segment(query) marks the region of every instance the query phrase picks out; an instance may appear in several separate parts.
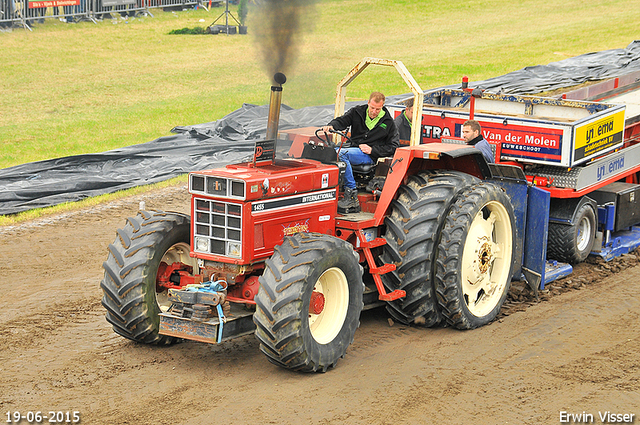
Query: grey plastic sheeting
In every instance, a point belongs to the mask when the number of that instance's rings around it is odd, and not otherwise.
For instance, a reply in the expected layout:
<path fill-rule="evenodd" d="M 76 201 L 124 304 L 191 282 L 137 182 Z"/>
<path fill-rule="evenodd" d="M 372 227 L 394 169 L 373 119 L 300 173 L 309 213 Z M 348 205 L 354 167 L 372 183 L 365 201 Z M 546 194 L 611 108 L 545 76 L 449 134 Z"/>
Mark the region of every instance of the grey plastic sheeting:
<path fill-rule="evenodd" d="M 507 94 L 533 94 L 570 87 L 589 81 L 596 81 L 618 77 L 640 69 L 640 39 L 631 43 L 624 49 L 615 49 L 585 54 L 546 65 L 531 66 L 497 77 L 472 83 L 470 87 L 479 87 L 485 90 L 495 93 L 501 92 Z"/>
<path fill-rule="evenodd" d="M 159 182 L 192 171 L 208 169 L 252 159 L 255 141 L 266 134 L 268 106 L 245 105 L 217 122 L 187 127 L 176 127 L 173 131 L 179 134 L 160 138 L 146 143 L 95 154 L 79 155 L 24 164 L 0 170 L 0 214 L 5 215 L 82 199 L 129 188 Z M 283 105 L 280 124 L 280 129 L 300 127 L 302 122 L 306 126 L 322 126 L 332 119 L 332 107 L 313 107 L 295 110 Z"/>
<path fill-rule="evenodd" d="M 150 142 L 96 154 L 80 155 L 25 164 L 0 170 L 0 214 L 5 215 L 58 204 L 165 180 L 188 172 L 224 166 L 232 163 L 250 160 L 255 142 L 266 134 L 268 106 L 246 105 L 217 121 L 196 125 L 175 127 L 172 131 L 174 135 L 160 138 Z M 532 66 L 498 77 L 470 83 L 470 87 L 480 87 L 488 91 L 515 94 L 533 94 L 573 86 L 584 82 L 617 77 L 640 69 L 640 41 L 634 41 L 627 48 L 591 53 L 542 66 Z M 326 125 L 333 117 L 334 106 L 330 105 L 293 109 L 283 105 L 279 125 L 280 130 L 302 127 Z M 389 96 L 388 104 L 408 96 Z M 349 103 L 347 108 L 357 104 Z"/>

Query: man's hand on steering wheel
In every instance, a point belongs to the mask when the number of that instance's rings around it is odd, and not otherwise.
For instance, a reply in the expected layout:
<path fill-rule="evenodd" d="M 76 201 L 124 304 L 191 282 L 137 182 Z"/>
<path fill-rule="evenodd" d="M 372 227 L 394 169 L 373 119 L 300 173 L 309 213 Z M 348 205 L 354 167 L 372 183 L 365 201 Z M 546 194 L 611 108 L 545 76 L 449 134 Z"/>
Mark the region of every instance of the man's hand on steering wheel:
<path fill-rule="evenodd" d="M 342 131 L 336 130 L 330 125 L 321 127 L 316 130 L 316 136 L 321 140 L 326 143 L 331 147 L 336 148 L 337 146 L 332 142 L 328 136 L 329 133 L 339 134 L 343 139 L 343 141 L 340 145 L 340 148 L 345 147 L 350 147 L 352 143 L 350 137 L 348 136 L 346 131 Z M 321 131 L 325 133 L 325 138 L 321 137 L 318 133 Z"/>

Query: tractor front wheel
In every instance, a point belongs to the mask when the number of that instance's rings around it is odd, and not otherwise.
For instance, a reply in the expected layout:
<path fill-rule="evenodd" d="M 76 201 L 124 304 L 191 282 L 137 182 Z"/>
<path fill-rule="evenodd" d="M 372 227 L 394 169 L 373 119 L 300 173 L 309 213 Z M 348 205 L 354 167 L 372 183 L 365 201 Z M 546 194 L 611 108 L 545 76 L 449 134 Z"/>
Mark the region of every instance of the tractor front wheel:
<path fill-rule="evenodd" d="M 347 348 L 353 341 L 363 306 L 363 294 L 362 269 L 358 261 L 358 255 L 347 242 L 331 236 L 314 233 L 302 233 L 284 238 L 282 245 L 275 246 L 273 256 L 265 262 L 265 270 L 259 280 L 260 288 L 255 300 L 257 305 L 254 320 L 261 350 L 272 363 L 290 369 L 307 372 L 324 372 L 335 366 L 336 362 L 345 355 Z"/>
<path fill-rule="evenodd" d="M 158 334 L 160 320 L 159 313 L 168 310 L 170 303 L 167 296 L 168 290 L 158 284 L 158 271 L 161 264 L 169 265 L 180 263 L 192 268 L 192 272 L 197 273 L 197 261 L 190 257 L 190 218 L 184 214 L 156 211 L 150 212 L 142 211 L 135 217 L 129 218 L 124 228 L 118 230 L 115 241 L 108 246 L 109 255 L 103 266 L 105 273 L 100 285 L 103 291 L 102 305 L 107 309 L 106 318 L 112 325 L 115 332 L 131 340 L 151 344 L 169 344 L 179 341 L 176 338 Z"/>

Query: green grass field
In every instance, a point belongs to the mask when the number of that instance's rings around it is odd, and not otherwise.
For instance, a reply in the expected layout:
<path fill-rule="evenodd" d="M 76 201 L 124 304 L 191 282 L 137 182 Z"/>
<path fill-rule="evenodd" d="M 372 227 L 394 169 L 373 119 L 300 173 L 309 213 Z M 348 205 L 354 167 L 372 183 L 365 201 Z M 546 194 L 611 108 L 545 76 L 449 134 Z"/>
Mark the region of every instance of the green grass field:
<path fill-rule="evenodd" d="M 253 35 L 261 18 L 255 9 L 249 9 L 248 25 L 250 35 L 168 35 L 171 30 L 207 26 L 221 14 L 221 8 L 173 13 L 153 10 L 154 17 L 65 24 L 52 19 L 28 32 L 21 29 L 0 33 L 0 168 L 38 160 L 103 151 L 165 137 L 174 126 L 212 122 L 248 103 L 268 104 L 270 76 L 261 59 L 261 46 Z M 323 0 L 307 11 L 283 96 L 284 103 L 294 107 L 331 104 L 334 100 L 336 83 L 362 58 L 368 56 L 401 60 L 424 89 L 455 83 L 465 74 L 473 81 L 497 76 L 528 66 L 545 64 L 585 53 L 625 47 L 639 36 L 640 0 L 611 0 L 586 3 L 580 0 L 530 0 L 510 2 L 496 0 L 446 1 Z M 349 99 L 365 99 L 374 88 L 390 95 L 408 92 L 402 80 L 390 69 L 370 68 L 349 87 Z M 32 218 L 38 212 L 29 212 L 11 217 L 0 217 L 0 225 Z M 68 207 L 53 207 L 54 212 Z"/>
<path fill-rule="evenodd" d="M 267 104 L 270 80 L 262 64 L 258 46 L 251 32 L 256 13 L 249 10 L 249 35 L 167 35 L 173 29 L 208 25 L 222 12 L 219 7 L 209 11 L 153 12 L 155 17 L 94 23 L 65 24 L 53 19 L 35 27 L 33 32 L 17 29 L 10 33 L 0 33 L 0 169 L 27 162 L 82 153 L 97 152 L 149 141 L 167 134 L 175 126 L 215 121 L 245 103 Z M 294 107 L 333 103 L 336 82 L 361 58 L 368 56 L 402 60 L 424 89 L 458 82 L 463 74 L 473 81 L 496 76 L 531 65 L 544 64 L 589 52 L 625 47 L 638 36 L 637 24 L 640 20 L 640 1 L 619 0 L 587 2 L 579 0 L 477 1 L 359 0 L 326 0 L 318 2 L 303 22 L 298 54 L 285 86 L 284 102 Z M 391 95 L 408 92 L 403 82 L 390 71 L 376 69 L 366 73 L 350 87 L 350 98 L 363 98 L 374 88 Z"/>

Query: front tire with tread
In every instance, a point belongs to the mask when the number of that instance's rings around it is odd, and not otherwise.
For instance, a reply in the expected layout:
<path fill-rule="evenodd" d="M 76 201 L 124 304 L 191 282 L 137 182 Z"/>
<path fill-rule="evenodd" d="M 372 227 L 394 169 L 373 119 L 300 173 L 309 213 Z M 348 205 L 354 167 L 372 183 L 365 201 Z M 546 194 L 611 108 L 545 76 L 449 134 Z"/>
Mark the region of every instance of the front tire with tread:
<path fill-rule="evenodd" d="M 163 345 L 179 342 L 178 338 L 158 334 L 161 310 L 168 308 L 165 291 L 158 292 L 156 285 L 158 269 L 161 262 L 172 263 L 178 261 L 196 267 L 195 260 L 189 256 L 190 232 L 190 218 L 184 214 L 158 211 L 140 211 L 136 217 L 128 218 L 125 227 L 117 230 L 115 242 L 108 246 L 109 253 L 108 258 L 103 264 L 105 272 L 100 285 L 103 291 L 102 305 L 107 309 L 106 320 L 112 324 L 114 331 L 124 337 L 142 343 Z"/>
<path fill-rule="evenodd" d="M 282 244 L 275 247 L 273 256 L 265 262 L 265 270 L 259 279 L 260 288 L 255 298 L 256 310 L 253 318 L 256 325 L 256 336 L 260 342 L 260 348 L 270 362 L 282 367 L 303 372 L 324 372 L 334 367 L 337 361 L 345 355 L 347 348 L 353 341 L 363 306 L 363 270 L 358 261 L 359 257 L 350 244 L 333 236 L 316 233 L 300 233 L 284 238 Z M 312 296 L 321 306 L 314 311 Z"/>

